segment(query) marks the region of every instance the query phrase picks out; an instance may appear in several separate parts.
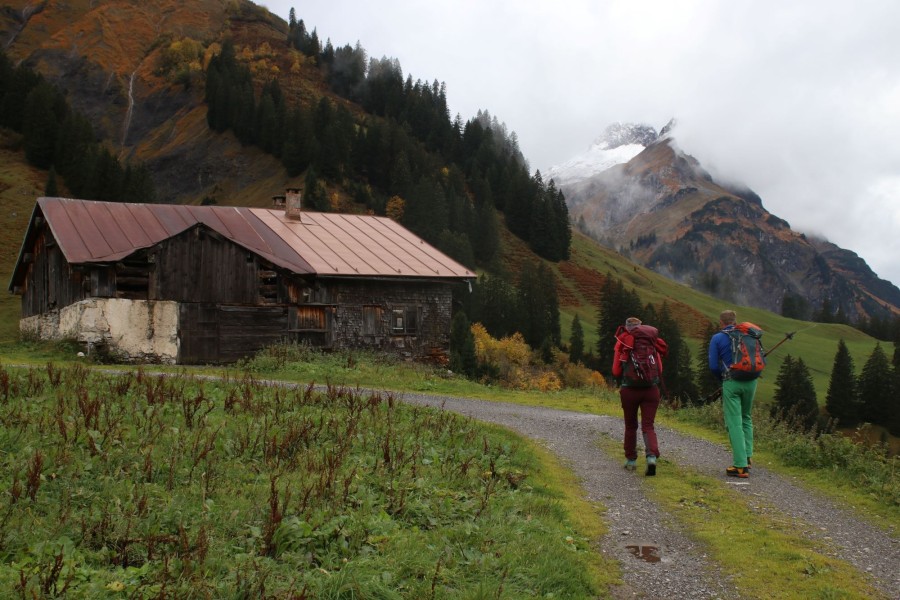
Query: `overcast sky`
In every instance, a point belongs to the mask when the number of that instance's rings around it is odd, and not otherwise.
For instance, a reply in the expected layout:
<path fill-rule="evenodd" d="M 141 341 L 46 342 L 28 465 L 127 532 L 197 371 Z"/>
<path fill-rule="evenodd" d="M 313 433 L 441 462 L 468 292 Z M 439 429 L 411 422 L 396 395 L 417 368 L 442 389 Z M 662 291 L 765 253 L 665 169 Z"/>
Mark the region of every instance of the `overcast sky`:
<path fill-rule="evenodd" d="M 900 3 L 896 0 L 614 0 L 541 1 L 523 0 L 380 0 L 373 2 L 338 0 L 270 1 L 261 3 L 285 20 L 292 5 L 298 19 L 336 46 L 361 44 L 371 58 L 397 58 L 406 78 L 445 82 L 452 116 L 460 114 L 464 121 L 485 108 L 515 133 L 532 170 L 546 170 L 586 150 L 608 124 L 617 121 L 647 123 L 659 130 L 672 116 L 678 120 L 677 143 L 717 177 L 744 183 L 760 195 L 766 208 L 799 231 L 819 235 L 862 256 L 878 275 L 900 286 Z"/>

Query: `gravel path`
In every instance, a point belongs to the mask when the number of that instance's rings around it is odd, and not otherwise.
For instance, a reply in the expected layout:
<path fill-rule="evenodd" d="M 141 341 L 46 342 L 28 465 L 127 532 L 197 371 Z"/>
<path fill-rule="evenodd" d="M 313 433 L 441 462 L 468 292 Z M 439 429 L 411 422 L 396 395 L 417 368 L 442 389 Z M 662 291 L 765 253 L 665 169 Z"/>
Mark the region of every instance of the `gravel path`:
<path fill-rule="evenodd" d="M 406 402 L 436 407 L 466 415 L 481 421 L 499 424 L 544 444 L 567 464 L 580 479 L 589 500 L 602 503 L 607 509 L 608 534 L 600 541 L 602 552 L 623 564 L 624 585 L 612 591 L 614 598 L 670 598 L 674 599 L 739 598 L 740 594 L 731 582 L 722 577 L 716 564 L 694 543 L 679 530 L 673 519 L 643 493 L 642 459 L 637 474 L 625 471 L 619 458 L 611 457 L 597 446 L 599 438 L 606 435 L 618 442 L 622 434 L 621 418 L 494 402 L 409 393 L 398 394 Z M 751 481 L 725 480 L 723 469 L 730 460 L 730 451 L 722 446 L 680 434 L 670 429 L 656 426 L 663 458 L 694 468 L 703 474 L 718 477 L 752 498 L 751 505 L 762 511 L 776 509 L 801 526 L 809 537 L 824 542 L 831 555 L 846 561 L 868 574 L 872 584 L 890 598 L 900 599 L 900 542 L 897 523 L 889 534 L 871 525 L 825 498 L 793 484 L 789 479 L 754 465 Z"/>

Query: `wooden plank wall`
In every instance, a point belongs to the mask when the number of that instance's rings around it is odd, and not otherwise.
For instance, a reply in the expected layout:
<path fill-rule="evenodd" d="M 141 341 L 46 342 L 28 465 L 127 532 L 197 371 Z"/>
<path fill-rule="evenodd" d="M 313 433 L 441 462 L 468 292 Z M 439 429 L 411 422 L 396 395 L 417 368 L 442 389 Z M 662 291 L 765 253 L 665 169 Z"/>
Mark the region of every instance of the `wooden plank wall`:
<path fill-rule="evenodd" d="M 61 308 L 85 298 L 84 275 L 80 270 L 76 271 L 68 264 L 49 230 L 46 229 L 37 236 L 28 258 L 30 264 L 25 279 L 25 288 L 22 295 L 22 316 L 26 317 L 47 312 L 52 309 Z"/>
<path fill-rule="evenodd" d="M 283 340 L 287 329 L 287 307 L 260 307 L 195 303 L 184 303 L 179 306 L 180 332 L 180 364 L 207 364 L 230 363 L 252 355 L 261 349 Z"/>
<path fill-rule="evenodd" d="M 153 299 L 186 302 L 212 302 L 257 304 L 259 300 L 259 285 L 258 266 L 254 256 L 246 250 L 214 233 L 202 228 L 193 228 L 160 244 L 152 254 L 155 266 L 152 276 L 154 281 L 150 288 Z"/>

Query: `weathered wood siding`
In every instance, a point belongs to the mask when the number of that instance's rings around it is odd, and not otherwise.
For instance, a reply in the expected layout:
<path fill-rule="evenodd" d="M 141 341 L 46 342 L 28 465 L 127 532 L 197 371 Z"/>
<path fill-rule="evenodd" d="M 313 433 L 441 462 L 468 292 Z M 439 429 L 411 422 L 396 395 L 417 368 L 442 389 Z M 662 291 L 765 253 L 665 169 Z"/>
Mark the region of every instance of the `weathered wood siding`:
<path fill-rule="evenodd" d="M 183 303 L 179 305 L 179 337 L 180 349 L 178 362 L 182 364 L 200 364 L 231 363 L 252 355 L 259 350 L 283 340 L 287 329 L 287 307 L 258 307 L 234 305 Z"/>
<path fill-rule="evenodd" d="M 22 316 L 27 317 L 43 313 L 72 304 L 87 297 L 87 293 L 84 273 L 70 266 L 59 249 L 49 229 L 44 228 L 37 236 L 33 245 L 24 257 L 28 264 L 28 270 L 21 299 Z"/>
<path fill-rule="evenodd" d="M 258 264 L 253 254 L 241 247 L 202 227 L 195 227 L 158 245 L 149 252 L 149 259 L 153 265 L 150 287 L 150 299 L 173 300 L 181 302 L 226 303 L 255 305 L 259 303 L 260 285 Z"/>

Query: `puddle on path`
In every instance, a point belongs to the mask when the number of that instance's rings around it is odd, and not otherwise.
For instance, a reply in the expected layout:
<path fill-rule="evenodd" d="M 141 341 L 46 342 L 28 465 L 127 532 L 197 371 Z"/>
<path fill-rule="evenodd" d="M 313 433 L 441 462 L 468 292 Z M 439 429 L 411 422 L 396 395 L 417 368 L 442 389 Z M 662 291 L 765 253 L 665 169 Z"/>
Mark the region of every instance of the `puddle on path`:
<path fill-rule="evenodd" d="M 634 556 L 649 563 L 655 563 L 660 561 L 659 547 L 651 545 L 627 545 L 625 548 Z"/>

